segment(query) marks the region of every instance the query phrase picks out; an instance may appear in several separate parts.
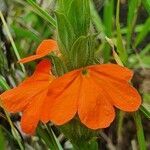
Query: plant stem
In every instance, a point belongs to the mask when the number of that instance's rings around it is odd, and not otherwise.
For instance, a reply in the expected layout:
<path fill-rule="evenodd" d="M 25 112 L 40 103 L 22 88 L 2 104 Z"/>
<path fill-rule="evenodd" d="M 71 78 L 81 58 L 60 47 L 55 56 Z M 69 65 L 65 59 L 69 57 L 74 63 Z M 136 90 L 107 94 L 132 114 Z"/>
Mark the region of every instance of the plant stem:
<path fill-rule="evenodd" d="M 124 113 L 123 111 L 119 111 L 118 122 L 117 136 L 118 138 L 118 145 L 120 145 L 122 141 L 122 127 L 123 123 Z"/>
<path fill-rule="evenodd" d="M 146 150 L 146 146 L 144 134 L 142 123 L 140 114 L 138 111 L 134 113 L 134 118 L 136 126 L 137 132 L 137 136 L 140 150 Z"/>

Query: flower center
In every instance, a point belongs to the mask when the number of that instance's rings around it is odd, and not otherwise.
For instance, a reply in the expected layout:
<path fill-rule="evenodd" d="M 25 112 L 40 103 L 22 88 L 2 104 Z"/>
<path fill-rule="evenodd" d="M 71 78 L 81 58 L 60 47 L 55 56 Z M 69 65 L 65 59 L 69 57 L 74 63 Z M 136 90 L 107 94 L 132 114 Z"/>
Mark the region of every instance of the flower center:
<path fill-rule="evenodd" d="M 84 75 L 88 75 L 88 71 L 85 67 L 82 71 L 83 76 Z"/>

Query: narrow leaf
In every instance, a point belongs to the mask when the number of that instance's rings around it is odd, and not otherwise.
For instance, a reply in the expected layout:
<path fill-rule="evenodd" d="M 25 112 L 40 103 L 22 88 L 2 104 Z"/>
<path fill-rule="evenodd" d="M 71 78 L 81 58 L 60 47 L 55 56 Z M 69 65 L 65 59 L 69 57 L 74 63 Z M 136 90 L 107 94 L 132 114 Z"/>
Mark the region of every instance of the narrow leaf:
<path fill-rule="evenodd" d="M 142 3 L 149 15 L 150 17 L 150 0 L 142 0 Z"/>
<path fill-rule="evenodd" d="M 123 44 L 123 41 L 121 33 L 120 25 L 119 21 L 120 7 L 120 0 L 118 0 L 117 3 L 116 19 L 116 23 L 117 33 L 117 50 L 119 54 L 119 56 L 124 64 L 125 62 L 126 64 L 127 58 L 127 50 L 126 52 L 125 48 Z"/>
<path fill-rule="evenodd" d="M 29 3 L 32 7 L 34 12 L 38 14 L 40 16 L 45 20 L 49 22 L 55 29 L 56 27 L 56 21 L 47 13 L 49 12 L 47 12 L 40 7 L 40 6 L 36 4 L 37 3 L 32 0 L 26 0 L 28 4 Z"/>
<path fill-rule="evenodd" d="M 129 0 L 128 5 L 129 9 L 127 19 L 127 31 L 128 29 L 127 36 L 127 49 L 131 48 L 130 47 L 131 42 L 132 38 L 133 29 L 134 29 L 137 17 L 138 12 L 137 12 L 139 7 L 141 3 L 141 0 Z"/>
<path fill-rule="evenodd" d="M 0 75 L 0 86 L 3 90 L 7 90 L 11 88 L 9 86 L 6 82 L 6 81 L 3 76 Z"/>
<path fill-rule="evenodd" d="M 58 38 L 58 42 L 60 50 L 63 54 L 69 53 L 67 52 L 72 49 L 71 48 L 71 47 L 74 41 L 74 32 L 71 25 L 68 20 L 63 14 L 59 12 L 55 12 L 57 21 L 57 26 Z"/>
<path fill-rule="evenodd" d="M 67 17 L 73 28 L 74 32 L 75 33 L 77 37 L 84 35 L 87 35 L 90 25 L 90 11 L 89 0 L 73 0 L 70 6 L 70 8 L 68 12 L 68 16 Z"/>
<path fill-rule="evenodd" d="M 150 110 L 148 109 L 143 105 L 141 105 L 140 109 L 141 111 L 144 115 L 146 117 L 150 120 Z"/>
<path fill-rule="evenodd" d="M 46 126 L 44 129 L 42 125 L 39 125 L 37 129 L 37 133 L 39 137 L 43 139 L 48 147 L 52 150 L 63 150 L 59 142 L 53 132 L 51 128 L 49 130 Z"/>
<path fill-rule="evenodd" d="M 5 142 L 5 138 L 2 130 L 0 126 L 0 150 L 5 150 L 6 148 Z"/>
<path fill-rule="evenodd" d="M 112 35 L 113 30 L 112 32 L 113 27 L 113 23 L 114 19 L 113 21 L 114 11 L 114 0 L 106 0 L 105 2 L 103 16 L 104 24 L 105 28 L 105 32 L 106 36 L 108 36 L 110 39 Z M 109 43 L 105 43 L 104 50 L 103 48 L 103 53 L 104 61 L 107 62 L 109 61 L 111 54 L 111 50 L 109 45 L 107 44 Z"/>
<path fill-rule="evenodd" d="M 71 59 L 73 66 L 74 70 L 76 68 L 78 68 L 82 67 L 86 65 L 89 57 L 89 49 L 88 45 L 89 37 L 82 36 L 78 38 L 73 45 L 71 51 Z"/>
<path fill-rule="evenodd" d="M 18 60 L 22 59 L 20 57 L 20 55 L 18 51 L 14 41 L 8 27 L 6 22 L 4 18 L 2 13 L 1 12 L 0 10 L 0 17 L 1 19 L 5 29 L 10 41 L 13 48 L 15 54 Z M 23 64 L 20 64 L 21 67 L 23 72 L 26 73 L 25 68 Z"/>
<path fill-rule="evenodd" d="M 150 31 L 150 18 L 148 18 L 145 23 L 142 30 L 137 36 L 134 43 L 134 47 L 137 47 L 144 39 Z"/>

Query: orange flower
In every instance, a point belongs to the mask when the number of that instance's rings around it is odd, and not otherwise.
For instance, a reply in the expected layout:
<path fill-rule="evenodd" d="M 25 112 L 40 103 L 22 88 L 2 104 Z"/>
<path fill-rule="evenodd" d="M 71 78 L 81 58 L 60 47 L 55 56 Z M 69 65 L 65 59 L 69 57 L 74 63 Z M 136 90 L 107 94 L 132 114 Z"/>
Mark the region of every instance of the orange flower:
<path fill-rule="evenodd" d="M 139 107 L 141 103 L 141 99 L 138 93 L 128 82 L 132 77 L 133 73 L 129 69 L 113 64 L 105 64 L 101 65 L 97 65 L 89 66 L 83 69 L 74 70 L 52 81 L 52 82 L 49 86 L 48 97 L 43 106 L 41 113 L 41 119 L 44 123 L 50 120 L 57 125 L 62 125 L 70 120 L 74 117 L 77 112 L 80 119 L 83 124 L 92 129 L 96 129 L 108 127 L 113 120 L 114 120 L 115 114 L 114 106 L 124 111 L 133 112 L 131 111 L 136 111 Z M 51 103 L 47 102 L 51 99 Z"/>
<path fill-rule="evenodd" d="M 43 60 L 38 64 L 34 73 L 31 77 L 28 78 L 24 81 L 17 87 L 13 89 L 7 91 L 3 93 L 0 97 L 2 99 L 2 103 L 4 107 L 5 108 L 10 112 L 16 113 L 21 111 L 23 114 L 21 120 L 21 124 L 22 130 L 26 133 L 33 134 L 36 127 L 39 121 L 43 114 L 41 113 L 47 96 L 48 88 L 49 85 L 54 78 L 50 73 L 51 65 L 49 61 L 47 60 Z"/>
<path fill-rule="evenodd" d="M 58 49 L 57 48 L 57 44 L 56 41 L 55 41 L 51 39 L 46 39 L 48 40 L 43 40 L 39 46 L 38 47 L 36 51 L 36 54 L 22 59 L 20 60 L 19 61 L 19 62 L 24 63 L 32 61 L 43 57 L 47 55 L 54 50 Z"/>

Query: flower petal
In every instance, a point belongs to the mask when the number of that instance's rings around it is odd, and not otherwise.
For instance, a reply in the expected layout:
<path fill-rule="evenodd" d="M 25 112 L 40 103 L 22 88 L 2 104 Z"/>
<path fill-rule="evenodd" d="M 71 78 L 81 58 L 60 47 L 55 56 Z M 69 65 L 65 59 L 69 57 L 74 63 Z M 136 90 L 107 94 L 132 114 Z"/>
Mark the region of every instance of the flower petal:
<path fill-rule="evenodd" d="M 45 57 L 40 55 L 34 54 L 36 55 L 32 55 L 28 57 L 26 57 L 18 61 L 20 63 L 25 63 L 38 59 L 42 57 Z"/>
<path fill-rule="evenodd" d="M 88 76 L 84 76 L 82 82 L 80 98 L 78 106 L 78 111 L 79 117 L 82 123 L 86 125 L 88 127 L 92 129 L 94 129 L 105 128 L 109 126 L 112 121 L 113 121 L 115 116 L 115 112 L 113 107 L 110 103 L 107 96 L 103 90 L 95 84 L 95 83 L 90 75 Z"/>
<path fill-rule="evenodd" d="M 32 78 L 30 77 L 33 82 L 33 80 L 38 81 L 49 81 L 50 79 L 50 81 L 54 79 L 54 77 L 51 72 L 52 67 L 50 61 L 46 59 L 44 60 L 43 60 L 38 64 L 34 73 L 32 76 Z"/>
<path fill-rule="evenodd" d="M 34 134 L 37 124 L 38 124 L 41 112 L 41 111 L 43 108 L 41 107 L 46 96 L 47 92 L 48 91 L 45 91 L 41 92 L 37 95 L 32 98 L 32 103 L 31 101 L 27 108 L 23 111 L 23 114 L 21 120 L 21 127 L 23 131 L 24 132 L 28 134 Z"/>
<path fill-rule="evenodd" d="M 124 111 L 128 111 L 129 112 L 138 110 L 139 106 L 140 108 L 141 102 L 141 98 L 139 94 L 136 89 L 129 84 L 127 83 L 110 83 L 108 87 L 107 85 L 107 91 L 109 86 L 111 89 L 112 90 L 108 92 L 110 96 L 114 106 L 115 106 L 120 109 Z"/>
<path fill-rule="evenodd" d="M 127 68 L 125 67 L 120 66 L 115 64 L 103 64 L 101 65 L 95 65 L 87 67 L 90 68 L 90 69 L 99 73 L 99 75 L 104 76 L 105 76 L 105 80 L 107 77 L 115 80 L 124 80 L 128 81 L 132 78 L 133 74 L 133 72 Z"/>
<path fill-rule="evenodd" d="M 36 51 L 36 54 L 41 55 L 45 55 L 46 53 L 46 55 L 50 53 L 52 51 L 56 49 L 57 49 L 57 42 L 56 41 L 51 39 L 46 39 L 48 40 L 43 40 L 38 47 Z"/>
<path fill-rule="evenodd" d="M 36 54 L 22 59 L 20 60 L 19 61 L 19 62 L 24 63 L 32 61 L 43 57 L 47 55 L 52 51 L 56 49 L 57 49 L 57 45 L 56 41 L 52 40 L 53 39 L 49 39 L 47 40 L 43 40 L 38 47 L 36 51 Z"/>
<path fill-rule="evenodd" d="M 50 85 L 49 89 L 48 98 L 49 102 L 47 102 L 44 104 L 48 103 L 51 105 L 44 105 L 43 108 L 44 108 L 42 114 L 41 120 L 45 122 L 47 122 L 50 118 L 51 120 L 51 121 L 57 125 L 61 125 L 69 121 L 73 118 L 77 111 L 77 102 L 79 97 L 80 83 L 80 76 L 78 76 L 79 72 L 80 71 L 73 71 L 71 72 L 66 74 L 53 81 Z M 47 111 L 47 115 L 46 113 Z"/>
<path fill-rule="evenodd" d="M 139 107 L 141 103 L 141 98 L 139 94 L 136 89 L 131 86 L 127 81 L 121 81 L 116 79 L 116 82 L 115 80 L 111 80 L 111 78 L 105 77 L 107 78 L 100 76 L 102 75 L 98 72 L 92 72 L 93 78 L 97 84 L 99 86 L 103 88 L 107 93 L 110 97 L 110 99 L 109 99 L 112 104 L 118 108 L 124 111 L 136 111 Z"/>
<path fill-rule="evenodd" d="M 33 75 L 25 80 L 17 87 L 13 89 L 7 91 L 1 94 L 0 97 L 2 100 L 2 104 L 8 111 L 16 113 L 15 112 L 23 111 L 24 107 L 31 101 L 33 97 L 39 93 L 44 90 L 47 90 L 49 83 L 53 78 L 49 73 L 49 69 L 51 68 L 51 65 L 49 61 L 47 60 L 42 60 L 37 66 L 35 71 Z"/>
<path fill-rule="evenodd" d="M 2 106 L 10 112 L 11 112 L 15 113 L 23 110 L 26 105 L 27 105 L 30 100 L 30 98 L 31 100 L 34 94 L 35 96 L 35 91 L 34 93 L 31 91 L 30 91 L 32 88 L 29 89 L 28 87 L 24 87 L 20 86 L 22 87 L 18 87 L 7 91 L 3 93 L 0 97 L 2 101 Z M 38 90 L 37 92 L 39 92 Z"/>

